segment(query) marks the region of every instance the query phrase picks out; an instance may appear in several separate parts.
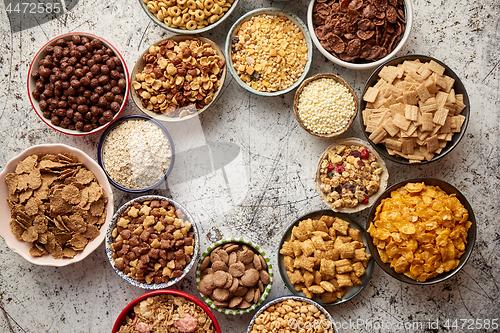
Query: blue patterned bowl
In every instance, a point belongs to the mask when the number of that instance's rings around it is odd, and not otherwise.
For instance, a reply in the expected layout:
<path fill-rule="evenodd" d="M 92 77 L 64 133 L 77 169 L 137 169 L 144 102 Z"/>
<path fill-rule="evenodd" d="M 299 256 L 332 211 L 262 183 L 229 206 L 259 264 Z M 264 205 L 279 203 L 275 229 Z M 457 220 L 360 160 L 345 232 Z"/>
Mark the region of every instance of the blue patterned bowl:
<path fill-rule="evenodd" d="M 132 285 L 145 289 L 154 290 L 168 288 L 182 280 L 195 264 L 199 250 L 199 233 L 193 218 L 185 208 L 178 203 L 171 199 L 166 197 L 155 195 L 146 195 L 134 199 L 121 206 L 114 215 L 110 223 L 106 233 L 105 243 L 106 253 L 112 267 L 119 276 Z M 112 233 L 120 217 L 127 208 L 138 202 L 150 201 L 151 200 L 166 200 L 168 201 L 185 214 L 186 218 L 192 225 L 192 230 L 194 233 L 194 252 L 189 263 L 183 268 L 183 273 L 180 277 L 172 279 L 165 283 L 155 284 L 156 283 L 149 284 L 140 282 L 128 276 L 114 266 L 113 251 L 111 247 L 113 240 Z"/>
<path fill-rule="evenodd" d="M 216 242 L 205 251 L 198 262 L 196 270 L 196 285 L 199 286 L 201 279 L 201 265 L 205 257 L 209 256 L 212 250 L 217 247 L 222 246 L 228 243 L 232 243 L 246 245 L 253 249 L 255 253 L 262 255 L 267 264 L 267 268 L 270 278 L 269 284 L 265 285 L 264 289 L 258 302 L 253 304 L 249 308 L 245 309 L 219 308 L 221 307 L 216 306 L 211 298 L 200 293 L 203 300 L 213 309 L 227 315 L 242 315 L 251 312 L 264 303 L 270 292 L 273 284 L 273 273 L 272 266 L 269 259 L 266 254 L 262 251 L 260 247 L 249 241 L 239 238 L 241 239 L 230 238 L 232 239 L 224 239 Z"/>

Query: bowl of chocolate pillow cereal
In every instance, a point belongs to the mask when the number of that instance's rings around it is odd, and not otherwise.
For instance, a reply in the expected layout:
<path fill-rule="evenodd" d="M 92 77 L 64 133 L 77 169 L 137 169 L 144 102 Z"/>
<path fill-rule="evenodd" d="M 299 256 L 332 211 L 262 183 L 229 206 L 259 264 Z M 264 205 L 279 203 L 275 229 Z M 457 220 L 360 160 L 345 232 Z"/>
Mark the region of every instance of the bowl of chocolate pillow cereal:
<path fill-rule="evenodd" d="M 29 98 L 35 111 L 42 121 L 52 128 L 64 134 L 77 135 L 85 135 L 97 132 L 105 128 L 119 116 L 125 106 L 129 92 L 129 76 L 127 67 L 123 58 L 116 48 L 103 39 L 88 33 L 76 32 L 61 35 L 51 40 L 40 49 L 30 65 L 27 85 Z"/>

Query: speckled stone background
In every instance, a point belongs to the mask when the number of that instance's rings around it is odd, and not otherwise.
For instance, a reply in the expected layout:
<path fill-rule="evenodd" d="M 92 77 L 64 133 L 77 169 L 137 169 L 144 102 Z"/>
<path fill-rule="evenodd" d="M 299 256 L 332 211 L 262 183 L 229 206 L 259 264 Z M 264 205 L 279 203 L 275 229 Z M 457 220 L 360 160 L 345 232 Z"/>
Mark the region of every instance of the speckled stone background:
<path fill-rule="evenodd" d="M 423 166 L 404 166 L 388 162 L 390 184 L 410 177 L 429 176 L 444 179 L 459 188 L 472 204 L 478 222 L 477 239 L 471 258 L 462 270 L 446 282 L 431 286 L 421 287 L 398 282 L 376 267 L 368 286 L 353 300 L 329 310 L 335 320 L 344 325 L 338 332 L 422 332 L 432 322 L 432 332 L 448 331 L 444 325 L 458 319 L 456 332 L 487 331 L 468 324 L 500 317 L 498 272 L 500 268 L 499 248 L 500 156 L 499 141 L 500 120 L 500 2 L 480 0 L 434 1 L 414 0 L 415 20 L 411 36 L 399 55 L 414 53 L 434 56 L 449 65 L 463 80 L 471 100 L 471 119 L 465 136 L 453 152 L 436 163 Z M 243 237 L 258 244 L 268 253 L 275 268 L 279 242 L 283 231 L 293 220 L 313 210 L 325 208 L 314 189 L 313 176 L 318 157 L 332 141 L 311 136 L 298 125 L 292 111 L 293 93 L 274 98 L 261 98 L 245 91 L 228 75 L 221 99 L 199 118 L 173 125 L 166 124 L 174 139 L 178 156 L 174 170 L 165 188 L 153 191 L 170 196 L 184 205 L 194 216 L 201 232 L 202 250 L 220 238 Z M 27 29 L 11 29 L 5 9 L 6 0 L 0 6 L 0 168 L 24 149 L 37 144 L 62 142 L 79 148 L 95 158 L 100 133 L 83 137 L 66 136 L 54 131 L 38 119 L 27 98 L 26 85 L 29 64 L 40 47 L 55 36 L 72 31 L 90 32 L 106 39 L 122 52 L 130 71 L 141 52 L 150 44 L 170 34 L 150 22 L 137 0 L 125 1 L 97 0 L 68 1 L 75 8 L 56 19 L 39 25 L 28 16 L 24 24 L 33 24 Z M 82 262 L 61 268 L 34 266 L 10 250 L 0 238 L 0 332 L 109 332 L 123 306 L 146 291 L 129 285 L 114 273 L 106 257 L 103 245 Z M 241 0 L 239 6 L 226 22 L 203 36 L 213 39 L 222 47 L 228 30 L 238 17 L 251 9 L 270 6 L 285 7 L 305 20 L 308 1 Z M 360 94 L 371 71 L 358 72 L 334 66 L 316 50 L 310 75 L 322 72 L 341 74 Z M 224 332 L 244 332 L 252 314 L 231 318 L 215 313 Z M 176 287 L 198 296 L 193 272 Z M 270 298 L 290 294 L 277 274 Z M 134 197 L 115 190 L 115 209 Z M 363 137 L 357 120 L 344 137 Z M 124 114 L 140 114 L 130 98 Z M 422 321 L 422 329 L 409 326 L 405 329 L 394 325 Z M 365 225 L 368 211 L 353 216 Z M 350 323 L 373 323 L 356 326 Z"/>

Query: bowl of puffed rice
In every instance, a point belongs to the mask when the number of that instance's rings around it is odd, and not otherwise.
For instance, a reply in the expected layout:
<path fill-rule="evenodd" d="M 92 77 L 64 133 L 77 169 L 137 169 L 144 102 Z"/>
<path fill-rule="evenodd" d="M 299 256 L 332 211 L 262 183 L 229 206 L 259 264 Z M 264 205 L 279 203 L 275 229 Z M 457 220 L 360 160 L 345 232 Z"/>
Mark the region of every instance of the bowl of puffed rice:
<path fill-rule="evenodd" d="M 278 8 L 260 8 L 249 12 L 238 19 L 231 28 L 227 36 L 225 49 L 228 68 L 236 82 L 245 89 L 260 96 L 278 96 L 296 89 L 305 78 L 311 66 L 313 51 L 313 46 L 310 35 L 304 23 L 294 14 Z"/>
<path fill-rule="evenodd" d="M 161 2 L 150 0 L 139 0 L 140 5 L 151 20 L 160 27 L 177 34 L 199 34 L 210 30 L 222 23 L 234 10 L 240 0 L 206 0 L 202 1 L 188 0 L 165 0 Z"/>
<path fill-rule="evenodd" d="M 348 130 L 356 117 L 359 105 L 359 101 L 355 92 L 352 88 L 343 78 L 331 73 L 321 73 L 308 78 L 303 81 L 298 88 L 295 94 L 294 103 L 293 107 L 295 116 L 299 124 L 309 133 L 316 136 L 326 138 L 334 138 L 340 136 Z"/>

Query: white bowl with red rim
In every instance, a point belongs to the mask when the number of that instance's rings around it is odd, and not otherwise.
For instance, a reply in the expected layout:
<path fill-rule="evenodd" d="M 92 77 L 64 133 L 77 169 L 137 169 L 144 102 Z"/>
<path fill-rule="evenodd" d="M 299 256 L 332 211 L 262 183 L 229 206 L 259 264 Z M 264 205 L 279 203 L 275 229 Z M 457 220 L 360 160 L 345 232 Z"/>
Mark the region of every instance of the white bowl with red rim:
<path fill-rule="evenodd" d="M 29 100 L 34 110 L 43 122 L 53 129 L 65 134 L 80 136 L 96 133 L 104 129 L 112 123 L 121 113 L 126 105 L 130 89 L 129 73 L 124 59 L 117 49 L 107 41 L 101 37 L 89 33 L 81 32 L 73 32 L 60 35 L 52 39 L 48 42 L 37 52 L 30 65 L 28 73 L 27 86 Z M 47 46 L 54 46 L 59 39 L 71 40 L 74 35 L 78 35 L 82 37 L 86 37 L 92 40 L 97 38 L 101 41 L 103 45 L 113 50 L 114 54 L 120 58 L 123 69 L 124 78 L 126 81 L 126 87 L 123 93 L 123 100 L 118 111 L 114 115 L 112 120 L 87 132 L 65 128 L 51 123 L 51 121 L 43 116 L 43 112 L 40 108 L 40 102 L 33 97 L 32 93 L 36 88 L 36 80 L 32 77 L 31 73 L 35 70 L 39 68 L 39 61 L 45 57 L 46 53 L 44 52 Z"/>

